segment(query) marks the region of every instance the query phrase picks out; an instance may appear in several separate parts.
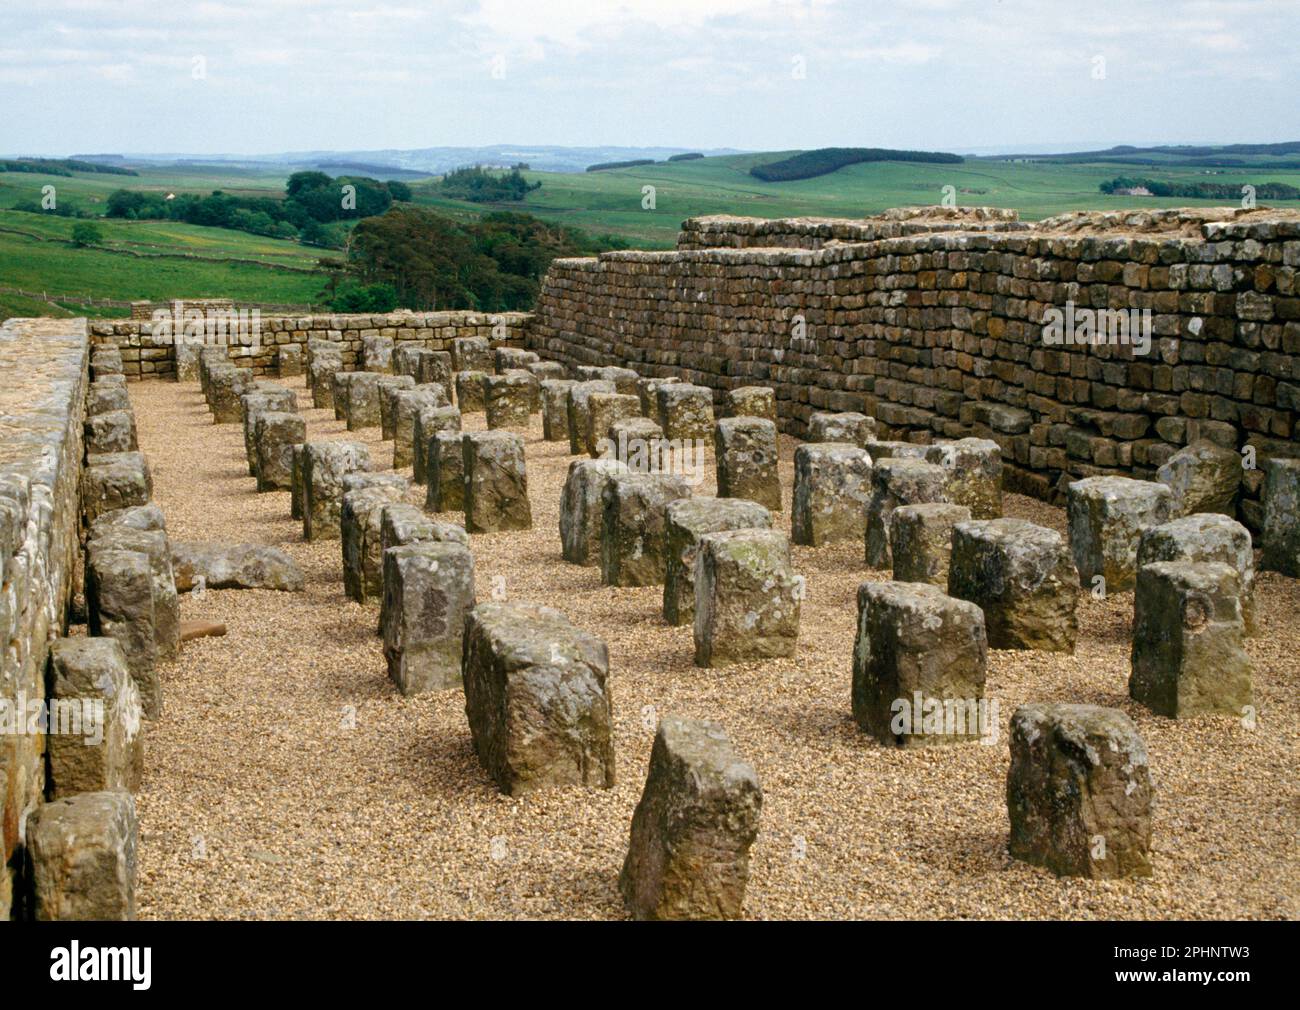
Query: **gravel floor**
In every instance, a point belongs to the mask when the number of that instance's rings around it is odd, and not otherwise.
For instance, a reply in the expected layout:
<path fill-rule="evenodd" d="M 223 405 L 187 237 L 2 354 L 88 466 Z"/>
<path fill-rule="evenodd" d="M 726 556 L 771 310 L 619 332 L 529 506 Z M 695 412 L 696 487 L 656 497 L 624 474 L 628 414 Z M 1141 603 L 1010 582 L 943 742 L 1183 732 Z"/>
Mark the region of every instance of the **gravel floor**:
<path fill-rule="evenodd" d="M 597 570 L 562 563 L 557 522 L 568 446 L 541 441 L 540 419 L 526 435 L 534 530 L 472 538 L 481 598 L 503 579 L 507 598 L 555 605 L 610 644 L 618 784 L 612 791 L 554 791 L 518 802 L 499 794 L 474 760 L 460 691 L 403 699 L 386 678 L 374 607 L 343 597 L 339 542 L 304 544 L 286 492 L 257 495 L 246 470 L 240 426 L 212 424 L 196 385 L 151 381 L 130 386 L 141 438 L 172 538 L 253 541 L 282 546 L 305 568 L 305 593 L 215 591 L 183 601 L 183 617 L 225 621 L 229 635 L 187 643 L 180 661 L 164 670 L 165 714 L 149 731 L 146 783 L 138 799 L 141 817 L 139 904 L 141 918 L 623 918 L 617 886 L 631 815 L 642 788 L 657 715 L 670 712 L 719 720 L 759 773 L 765 791 L 761 830 L 753 849 L 746 912 L 752 918 L 1098 918 L 1295 917 L 1300 914 L 1300 676 L 1300 593 L 1295 582 L 1267 573 L 1258 582 L 1262 635 L 1250 641 L 1259 722 L 1253 731 L 1226 717 L 1176 724 L 1129 702 L 1126 691 L 1132 595 L 1080 600 L 1082 637 L 1075 657 L 992 651 L 986 692 L 999 703 L 1000 742 L 902 751 L 882 747 L 860 734 L 850 718 L 849 685 L 857 584 L 886 575 L 864 569 L 860 546 L 794 550 L 797 569 L 809 579 L 798 658 L 712 672 L 693 667 L 691 630 L 661 624 L 661 589 L 602 589 Z M 1017 706 L 1035 699 L 1119 706 L 1134 718 L 1148 745 L 1156 789 L 1153 878 L 1122 882 L 1067 881 L 1007 858 L 1007 722 Z M 308 410 L 309 438 L 365 437 L 380 458 L 392 459 L 376 428 L 358 437 L 326 411 Z M 1010 496 L 1006 511 L 1063 529 L 1063 513 L 1039 502 Z M 793 440 L 783 439 L 783 479 L 789 504 Z M 697 493 L 714 493 L 711 475 Z"/>

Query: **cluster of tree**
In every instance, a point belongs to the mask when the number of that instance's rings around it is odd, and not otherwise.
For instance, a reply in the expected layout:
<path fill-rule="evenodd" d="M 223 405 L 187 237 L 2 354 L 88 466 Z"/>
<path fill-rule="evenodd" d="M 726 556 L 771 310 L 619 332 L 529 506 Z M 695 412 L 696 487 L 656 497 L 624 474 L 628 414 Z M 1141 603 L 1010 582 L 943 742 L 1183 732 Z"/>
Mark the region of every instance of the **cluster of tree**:
<path fill-rule="evenodd" d="M 594 239 L 577 230 L 549 224 L 525 213 L 497 212 L 465 224 L 416 206 L 396 206 L 381 216 L 369 218 L 357 224 L 350 237 L 345 271 L 333 277 L 323 296 L 334 311 L 380 311 L 390 289 L 396 305 L 415 310 L 472 309 L 482 311 L 525 310 L 532 307 L 549 263 L 556 257 L 588 255 L 620 246 L 611 238 Z"/>
<path fill-rule="evenodd" d="M 74 246 L 81 248 L 102 244 L 103 240 L 103 233 L 97 225 L 88 221 L 82 221 L 74 225 L 71 232 L 71 240 Z"/>
<path fill-rule="evenodd" d="M 1242 197 L 1243 183 L 1230 184 L 1195 181 L 1177 181 L 1159 180 L 1142 177 L 1117 177 L 1099 184 L 1101 193 L 1112 194 L 1120 191 L 1144 188 L 1154 196 L 1207 199 L 1225 199 L 1236 201 Z M 1268 200 L 1291 200 L 1300 199 L 1300 188 L 1287 184 L 1274 182 L 1257 184 L 1254 188 L 1256 198 Z"/>
<path fill-rule="evenodd" d="M 666 160 L 672 162 L 699 159 L 704 157 L 703 153 L 693 152 L 683 153 L 671 156 Z"/>
<path fill-rule="evenodd" d="M 15 203 L 10 209 L 16 211 L 69 218 L 89 218 L 97 216 L 72 203 L 56 201 L 54 206 L 47 208 L 35 200 L 23 200 Z"/>
<path fill-rule="evenodd" d="M 0 159 L 0 172 L 17 172 L 71 176 L 75 172 L 138 176 L 137 171 L 121 167 L 70 159 L 33 159 Z"/>
<path fill-rule="evenodd" d="M 811 178 L 831 173 L 843 167 L 858 163 L 884 161 L 950 164 L 961 164 L 964 159 L 958 155 L 947 153 L 868 148 L 824 148 L 799 153 L 783 160 L 751 167 L 749 175 L 764 181 L 771 182 L 790 181 Z"/>
<path fill-rule="evenodd" d="M 633 167 L 655 164 L 654 159 L 632 159 L 634 160 L 617 161 L 593 164 L 586 168 L 587 172 Z"/>
<path fill-rule="evenodd" d="M 520 169 L 527 166 L 517 165 L 507 172 L 494 173 L 480 166 L 464 167 L 447 173 L 437 186 L 441 194 L 451 198 L 479 202 L 522 201 L 527 193 L 541 187 L 541 182 L 528 183 Z"/>
<path fill-rule="evenodd" d="M 285 199 L 237 196 L 217 190 L 206 196 L 184 193 L 170 200 L 161 193 L 122 189 L 114 192 L 108 197 L 106 216 L 131 220 L 174 220 L 192 224 L 233 229 L 280 238 L 298 238 L 306 244 L 341 248 L 345 232 L 341 222 L 384 214 L 395 201 L 410 200 L 411 192 L 405 183 L 394 181 L 386 183 L 363 177 L 332 177 L 319 171 L 303 171 L 288 177 Z"/>

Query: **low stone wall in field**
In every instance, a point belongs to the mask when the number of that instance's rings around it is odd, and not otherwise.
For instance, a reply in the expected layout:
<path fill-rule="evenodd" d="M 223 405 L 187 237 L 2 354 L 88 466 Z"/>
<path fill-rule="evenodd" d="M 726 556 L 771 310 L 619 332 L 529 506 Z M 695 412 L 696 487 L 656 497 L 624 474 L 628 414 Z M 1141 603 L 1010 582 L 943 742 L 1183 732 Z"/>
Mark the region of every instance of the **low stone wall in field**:
<path fill-rule="evenodd" d="M 0 326 L 0 490 L 0 632 L 4 648 L 0 655 L 0 703 L 12 718 L 21 703 L 43 702 L 46 695 L 45 673 L 50 636 L 63 634 L 79 556 L 79 488 L 82 460 L 89 341 L 84 320 L 12 319 Z M 28 816 L 42 800 L 45 784 L 43 733 L 30 733 L 8 720 L 0 739 L 0 923 L 9 919 L 14 896 L 13 860 Z"/>
<path fill-rule="evenodd" d="M 801 437 L 814 410 L 859 411 L 876 417 L 894 436 L 920 442 L 971 435 L 993 438 L 1002 446 L 1009 486 L 1042 498 L 1060 498 L 1065 481 L 1106 473 L 1148 477 L 1181 446 L 1202 438 L 1264 458 L 1300 455 L 1294 440 L 1300 405 L 1300 214 L 1231 210 L 1069 215 L 1014 230 L 945 230 L 856 242 L 845 238 L 859 223 L 686 222 L 677 252 L 609 252 L 597 258 L 556 260 L 548 272 L 528 335 L 528 347 L 569 364 L 624 364 L 648 376 L 675 376 L 722 391 L 750 383 L 775 387 L 782 429 Z M 1050 309 L 1076 320 L 1102 309 L 1129 311 L 1151 339 L 1146 354 L 1135 344 L 1050 344 L 1044 336 Z M 823 243 L 820 249 L 691 248 L 730 237 L 762 236 L 771 227 L 781 242 Z M 1261 470 L 1245 472 L 1245 519 L 1256 522 Z M 872 227 L 923 221 L 901 214 L 880 218 Z"/>
<path fill-rule="evenodd" d="M 230 341 L 231 356 L 258 374 L 275 374 L 277 346 L 293 343 L 304 344 L 312 337 L 344 342 L 344 368 L 359 368 L 363 338 L 382 335 L 398 342 L 415 342 L 434 350 L 449 349 L 453 338 L 479 336 L 490 339 L 494 345 L 521 346 L 529 314 L 514 312 L 496 314 L 460 311 L 422 313 L 402 312 L 378 315 L 253 316 L 251 312 L 236 318 Z M 169 315 L 164 326 L 151 320 L 113 320 L 92 322 L 91 331 L 95 341 L 119 346 L 127 378 L 172 377 L 175 373 L 175 340 L 186 333 L 187 322 L 183 315 Z"/>

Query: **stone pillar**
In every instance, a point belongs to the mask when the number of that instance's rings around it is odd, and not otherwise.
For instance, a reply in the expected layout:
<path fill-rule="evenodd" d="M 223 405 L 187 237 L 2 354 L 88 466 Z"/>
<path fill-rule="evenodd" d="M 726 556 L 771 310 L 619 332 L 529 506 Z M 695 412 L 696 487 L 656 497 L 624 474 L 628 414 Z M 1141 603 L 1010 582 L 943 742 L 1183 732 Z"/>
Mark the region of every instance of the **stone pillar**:
<path fill-rule="evenodd" d="M 344 592 L 348 598 L 363 603 L 369 600 L 382 598 L 383 558 L 381 552 L 381 531 L 382 511 L 385 505 L 402 501 L 402 492 L 389 484 L 348 491 L 343 495 L 340 522 Z"/>
<path fill-rule="evenodd" d="M 868 452 L 854 445 L 845 443 L 801 444 L 794 453 L 795 471 L 792 516 L 792 539 L 794 543 L 807 546 L 819 546 L 848 539 L 861 540 L 865 537 L 872 465 Z"/>
<path fill-rule="evenodd" d="M 702 667 L 717 667 L 738 663 L 793 656 L 797 645 L 803 582 L 791 568 L 788 538 L 782 532 L 768 529 L 740 529 L 702 535 L 695 566 L 694 663 Z"/>
<path fill-rule="evenodd" d="M 1172 516 L 1172 494 L 1165 484 L 1119 477 L 1099 476 L 1073 482 L 1068 485 L 1068 512 L 1071 547 L 1081 584 L 1086 588 L 1092 587 L 1097 576 L 1104 578 L 1104 591 L 1110 593 L 1131 589 L 1135 583 L 1137 547 L 1143 530 L 1167 522 Z"/>
<path fill-rule="evenodd" d="M 358 431 L 367 428 L 381 426 L 379 391 L 380 374 L 376 372 L 357 371 L 349 374 L 345 412 L 346 427 L 350 431 Z"/>
<path fill-rule="evenodd" d="M 1003 466 L 1000 446 L 992 440 L 976 438 L 965 438 L 951 442 L 940 442 L 924 449 L 924 460 L 942 466 L 948 475 L 947 498 L 949 502 L 969 508 L 973 519 L 1001 518 L 1002 514 L 1002 482 Z"/>
<path fill-rule="evenodd" d="M 714 423 L 712 392 L 708 387 L 692 385 L 686 382 L 659 386 L 656 392 L 658 412 L 657 419 L 668 440 L 689 439 L 707 440 L 711 437 Z"/>
<path fill-rule="evenodd" d="M 79 637 L 54 639 L 50 652 L 49 704 L 51 708 L 46 736 L 48 767 L 47 789 L 52 797 L 68 797 L 80 793 L 119 789 L 137 792 L 142 781 L 144 756 L 141 700 L 120 645 L 114 638 Z"/>
<path fill-rule="evenodd" d="M 1244 715 L 1252 702 L 1252 664 L 1243 647 L 1245 628 L 1240 599 L 1240 580 L 1234 567 L 1218 562 L 1163 561 L 1147 564 L 1139 570 L 1135 596 L 1130 695 L 1156 713 L 1173 719 L 1208 714 Z"/>
<path fill-rule="evenodd" d="M 451 353 L 454 371 L 467 371 L 492 372 L 494 367 L 494 359 L 488 339 L 482 337 L 461 337 L 452 339 Z M 462 405 L 462 412 L 467 409 Z"/>
<path fill-rule="evenodd" d="M 365 371 L 379 373 L 392 373 L 392 357 L 394 345 L 392 338 L 377 335 L 362 337 L 362 366 Z"/>
<path fill-rule="evenodd" d="M 463 370 L 456 373 L 455 381 L 457 405 L 462 414 L 485 411 L 485 372 L 470 370 Z"/>
<path fill-rule="evenodd" d="M 1279 572 L 1292 578 L 1300 578 L 1300 459 L 1279 459 L 1264 461 L 1265 479 L 1263 494 L 1263 519 L 1260 545 L 1262 550 L 1261 569 Z"/>
<path fill-rule="evenodd" d="M 415 414 L 413 426 L 413 481 L 418 484 L 426 484 L 432 449 L 432 439 L 436 433 L 444 431 L 458 433 L 462 431 L 462 421 L 459 409 L 453 406 L 444 406 L 423 407 Z"/>
<path fill-rule="evenodd" d="M 782 496 L 778 468 L 777 434 L 775 425 L 771 420 L 749 415 L 722 418 L 716 423 L 714 441 L 719 497 L 749 499 L 759 503 L 774 511 L 782 511 Z"/>
<path fill-rule="evenodd" d="M 890 534 L 894 581 L 928 583 L 947 589 L 953 526 L 971 519 L 971 510 L 965 506 L 941 503 L 900 506 L 893 511 Z"/>
<path fill-rule="evenodd" d="M 467 546 L 457 543 L 426 541 L 388 548 L 383 555 L 384 652 L 390 677 L 404 695 L 459 687 L 462 681 L 462 654 L 466 618 L 475 605 L 474 561 Z"/>
<path fill-rule="evenodd" d="M 304 449 L 303 486 L 304 490 L 303 505 L 304 540 L 310 541 L 321 539 L 337 539 L 341 537 L 340 524 L 344 477 L 349 473 L 370 468 L 369 450 L 363 443 L 335 441 L 305 443 Z"/>
<path fill-rule="evenodd" d="M 578 785 L 609 789 L 614 783 L 614 755 L 610 701 L 607 692 L 608 652 L 604 642 L 576 627 L 555 609 L 527 604 L 483 603 L 473 609 L 466 621 L 463 670 L 466 707 L 475 753 L 503 793 L 516 796 L 541 788 Z"/>
<path fill-rule="evenodd" d="M 435 432 L 430 442 L 426 473 L 427 487 L 426 508 L 432 512 L 463 511 L 465 504 L 465 480 L 463 436 L 460 431 L 447 430 Z"/>
<path fill-rule="evenodd" d="M 616 388 L 613 382 L 608 380 L 588 380 L 575 383 L 569 390 L 568 413 L 568 425 L 570 445 L 570 453 L 574 455 L 589 454 L 590 448 L 588 441 L 590 434 L 590 397 L 597 393 L 616 393 Z"/>
<path fill-rule="evenodd" d="M 254 439 L 255 443 L 257 487 L 258 492 L 293 490 L 293 447 L 306 441 L 306 422 L 299 414 L 270 411 L 260 413 L 255 422 Z"/>
<path fill-rule="evenodd" d="M 40 805 L 27 820 L 27 843 L 33 895 L 33 917 L 38 921 L 127 921 L 136 919 L 135 893 L 137 874 L 137 817 L 133 795 L 123 790 L 86 792 Z"/>
<path fill-rule="evenodd" d="M 749 417 L 762 418 L 771 421 L 774 426 L 778 423 L 778 419 L 775 390 L 770 387 L 756 386 L 744 386 L 727 391 L 724 395 L 724 416 L 732 418 Z"/>
<path fill-rule="evenodd" d="M 560 502 L 559 525 L 563 559 L 577 565 L 595 565 L 599 563 L 601 534 L 603 519 L 603 488 L 609 477 L 630 472 L 622 461 L 615 459 L 578 459 L 570 463 Z"/>
<path fill-rule="evenodd" d="M 1143 566 L 1158 561 L 1222 562 L 1234 567 L 1240 581 L 1242 610 L 1247 636 L 1256 634 L 1254 595 L 1255 574 L 1252 538 L 1246 527 L 1225 515 L 1206 513 L 1183 517 L 1161 525 L 1147 528 L 1142 532 L 1137 553 L 1137 565 L 1139 572 Z"/>
<path fill-rule="evenodd" d="M 626 473 L 609 477 L 602 489 L 601 578 L 604 585 L 623 586 L 663 585 L 667 562 L 665 512 L 668 502 L 691 496 L 690 488 L 682 478 L 666 474 L 646 474 Z"/>
<path fill-rule="evenodd" d="M 768 509 L 754 501 L 731 498 L 690 497 L 669 502 L 665 508 L 666 559 L 662 614 L 669 625 L 693 624 L 695 609 L 695 564 L 702 536 L 710 533 L 741 529 L 772 529 L 772 515 Z"/>
<path fill-rule="evenodd" d="M 856 412 L 819 412 L 812 413 L 808 421 L 807 440 L 813 443 L 846 443 L 865 448 L 868 442 L 875 441 L 877 430 L 875 419 Z"/>
<path fill-rule="evenodd" d="M 987 658 L 984 616 L 977 605 L 947 596 L 942 589 L 928 583 L 866 582 L 858 589 L 858 624 L 853 657 L 852 710 L 858 726 L 883 744 L 901 746 L 934 745 L 997 738 L 997 711 L 984 700 Z"/>
<path fill-rule="evenodd" d="M 1007 518 L 957 523 L 953 528 L 948 592 L 953 596 L 971 601 L 983 609 L 988 641 L 991 648 L 1037 650 L 1074 653 L 1078 629 L 1076 611 L 1079 582 L 1065 542 L 1059 533 L 1024 520 Z"/>
<path fill-rule="evenodd" d="M 378 385 L 379 392 L 381 436 L 385 440 L 393 440 L 395 432 L 396 403 L 399 393 L 415 387 L 415 380 L 408 374 L 382 375 Z"/>
<path fill-rule="evenodd" d="M 1145 744 L 1129 717 L 1116 709 L 1074 704 L 1031 704 L 1018 708 L 1010 722 L 1011 761 L 1007 781 L 1007 801 L 1010 824 L 1009 851 L 1012 857 L 1046 868 L 1060 876 L 1077 876 L 1100 879 L 1150 875 L 1151 803 L 1153 793 Z"/>
<path fill-rule="evenodd" d="M 636 385 L 636 391 L 640 402 L 641 414 L 658 422 L 659 418 L 657 392 L 661 385 L 676 383 L 680 381 L 677 377 L 658 378 L 654 377 L 638 378 Z"/>
<path fill-rule="evenodd" d="M 506 428 L 527 429 L 529 424 L 531 401 L 531 375 L 516 370 L 497 375 L 485 375 L 483 381 L 487 427 L 491 429 Z"/>
<path fill-rule="evenodd" d="M 488 431 L 463 434 L 465 504 L 465 527 L 471 533 L 483 533 L 532 528 L 532 519 L 528 493 L 524 444 L 520 435 L 502 431 Z"/>
<path fill-rule="evenodd" d="M 540 382 L 540 390 L 543 424 L 543 437 L 545 441 L 565 441 L 569 439 L 568 424 L 568 402 L 569 392 L 576 383 L 568 379 L 545 379 Z"/>
<path fill-rule="evenodd" d="M 898 506 L 946 502 L 947 472 L 940 466 L 915 459 L 883 459 L 874 465 L 871 474 L 871 496 L 867 508 L 867 525 L 865 537 L 865 559 L 868 566 L 875 569 L 890 569 L 893 563 L 890 545 L 890 534 L 893 512 Z"/>
<path fill-rule="evenodd" d="M 617 446 L 610 447 L 608 433 L 611 425 L 621 420 L 639 416 L 639 400 L 635 396 L 617 393 L 598 392 L 590 395 L 588 402 L 588 426 L 586 441 L 589 455 L 593 458 L 600 458 L 617 450 Z"/>
<path fill-rule="evenodd" d="M 748 874 L 750 848 L 758 833 L 763 794 L 755 769 L 736 754 L 724 730 L 717 723 L 666 716 L 660 721 L 652 751 L 646 784 L 632 819 L 629 846 L 619 883 L 628 911 L 637 920 L 680 920 L 735 919 L 741 916 Z"/>
<path fill-rule="evenodd" d="M 278 345 L 276 354 L 278 376 L 282 379 L 298 377 L 302 377 L 304 373 L 303 346 L 297 343 Z"/>
<path fill-rule="evenodd" d="M 443 389 L 435 383 L 398 391 L 394 400 L 394 444 L 393 469 L 403 469 L 414 464 L 418 446 L 416 438 L 416 421 L 422 412 L 441 408 L 453 411 Z M 443 423 L 451 423 L 451 414 L 442 416 Z M 455 415 L 455 424 L 459 428 L 459 411 Z"/>

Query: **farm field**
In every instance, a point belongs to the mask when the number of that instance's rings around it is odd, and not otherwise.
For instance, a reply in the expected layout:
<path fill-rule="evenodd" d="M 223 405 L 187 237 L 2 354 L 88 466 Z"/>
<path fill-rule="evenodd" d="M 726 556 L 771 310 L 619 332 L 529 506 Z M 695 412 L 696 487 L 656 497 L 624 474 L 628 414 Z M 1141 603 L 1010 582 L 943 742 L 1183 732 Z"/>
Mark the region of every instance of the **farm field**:
<path fill-rule="evenodd" d="M 763 152 L 570 174 L 525 171 L 528 181 L 543 183 L 521 202 L 475 203 L 440 196 L 435 179 L 412 183 L 414 202 L 463 221 L 498 210 L 522 211 L 636 248 L 672 248 L 682 219 L 702 215 L 863 217 L 896 206 L 940 203 L 946 186 L 953 186 L 958 204 L 1016 208 L 1029 221 L 1068 211 L 1217 204 L 1224 201 L 1103 195 L 1098 184 L 1121 175 L 1233 185 L 1281 182 L 1300 186 L 1300 170 L 1275 167 L 1268 158 L 1255 158 L 1253 167 L 1215 169 L 1099 161 L 1090 163 L 969 159 L 963 164 L 881 162 L 852 165 L 816 179 L 766 183 L 747 174 L 752 165 L 778 160 L 794 152 Z M 0 318 L 28 313 L 123 315 L 130 300 L 224 295 L 244 302 L 307 307 L 317 305 L 328 275 L 319 262 L 342 254 L 243 232 L 164 221 L 130 221 L 102 218 L 108 195 L 120 187 L 154 192 L 206 194 L 214 190 L 247 196 L 278 197 L 283 195 L 287 169 L 178 164 L 140 167 L 138 175 L 0 173 Z M 11 210 L 17 204 L 39 201 L 44 186 L 53 185 L 61 208 L 73 207 L 95 216 L 103 237 L 103 247 L 79 250 L 69 242 L 75 219 Z M 646 186 L 654 187 L 654 207 L 643 210 Z"/>

